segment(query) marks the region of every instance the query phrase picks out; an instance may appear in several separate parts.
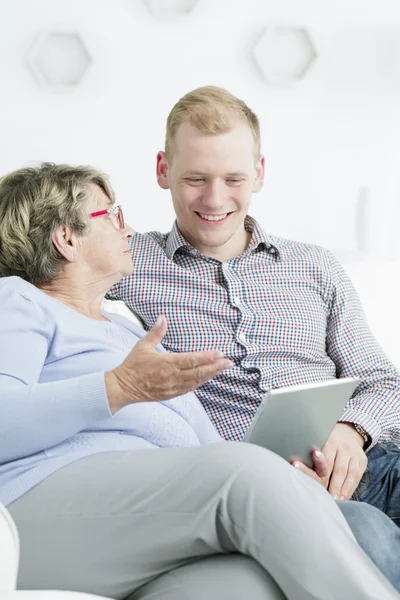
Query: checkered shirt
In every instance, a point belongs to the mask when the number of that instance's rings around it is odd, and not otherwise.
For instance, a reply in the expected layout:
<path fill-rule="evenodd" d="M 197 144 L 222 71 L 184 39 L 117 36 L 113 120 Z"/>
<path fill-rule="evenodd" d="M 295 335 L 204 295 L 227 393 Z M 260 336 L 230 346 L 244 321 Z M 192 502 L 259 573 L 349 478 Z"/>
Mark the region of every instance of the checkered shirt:
<path fill-rule="evenodd" d="M 343 269 L 331 252 L 318 246 L 266 235 L 253 218 L 246 217 L 245 227 L 252 235 L 250 244 L 244 254 L 222 262 L 203 255 L 185 240 L 175 224 L 169 234 L 154 232 L 143 234 L 136 233 L 130 241 L 135 272 L 114 286 L 107 297 L 122 299 L 143 320 L 146 329 L 151 328 L 160 314 L 165 314 L 169 325 L 163 344 L 169 351 L 180 352 L 219 349 L 234 362 L 234 366 L 198 388 L 196 392 L 210 418 L 222 436 L 230 440 L 241 440 L 267 389 L 350 376 L 358 377 L 361 381 L 340 420 L 359 424 L 371 435 L 373 442 L 390 440 L 400 445 L 400 374 L 388 360 L 368 329 L 356 292 Z"/>

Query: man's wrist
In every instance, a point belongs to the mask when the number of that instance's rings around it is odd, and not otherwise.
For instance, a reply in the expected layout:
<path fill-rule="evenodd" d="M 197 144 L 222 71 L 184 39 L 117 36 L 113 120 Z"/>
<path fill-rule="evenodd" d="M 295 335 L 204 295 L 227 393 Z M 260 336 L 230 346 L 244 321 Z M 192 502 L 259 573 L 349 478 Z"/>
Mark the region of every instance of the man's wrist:
<path fill-rule="evenodd" d="M 364 451 L 368 449 L 372 442 L 372 439 L 368 432 L 361 426 L 359 424 L 353 423 L 347 423 L 352 426 L 362 439 L 363 441 L 363 449 Z"/>

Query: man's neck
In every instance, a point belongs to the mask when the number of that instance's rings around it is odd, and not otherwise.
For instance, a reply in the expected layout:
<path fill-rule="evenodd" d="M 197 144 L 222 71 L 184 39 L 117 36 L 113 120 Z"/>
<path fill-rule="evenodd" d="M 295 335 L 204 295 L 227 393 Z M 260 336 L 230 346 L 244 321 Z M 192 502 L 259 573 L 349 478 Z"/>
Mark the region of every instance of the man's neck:
<path fill-rule="evenodd" d="M 241 240 L 230 240 L 222 246 L 217 247 L 207 246 L 195 248 L 208 257 L 216 259 L 222 262 L 232 259 L 239 256 L 245 252 L 250 243 L 252 235 L 250 232 L 244 231 L 245 234 Z"/>

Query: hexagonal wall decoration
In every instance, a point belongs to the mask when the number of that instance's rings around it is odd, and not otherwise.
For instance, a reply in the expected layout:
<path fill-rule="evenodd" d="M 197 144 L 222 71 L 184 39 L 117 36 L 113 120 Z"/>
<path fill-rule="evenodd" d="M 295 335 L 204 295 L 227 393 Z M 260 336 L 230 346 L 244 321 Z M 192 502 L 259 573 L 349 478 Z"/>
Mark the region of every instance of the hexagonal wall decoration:
<path fill-rule="evenodd" d="M 80 34 L 75 32 L 55 31 L 51 31 L 39 34 L 34 43 L 27 56 L 28 65 L 38 83 L 45 88 L 62 90 L 75 89 L 81 82 L 92 60 Z"/>
<path fill-rule="evenodd" d="M 304 77 L 317 57 L 317 51 L 309 33 L 304 27 L 275 26 L 267 28 L 263 31 L 253 50 L 254 57 L 265 79 L 269 84 L 277 86 L 289 86 L 297 83 Z"/>
<path fill-rule="evenodd" d="M 190 14 L 199 0 L 146 0 L 147 5 L 155 17 L 159 19 L 175 19 L 184 17 Z"/>

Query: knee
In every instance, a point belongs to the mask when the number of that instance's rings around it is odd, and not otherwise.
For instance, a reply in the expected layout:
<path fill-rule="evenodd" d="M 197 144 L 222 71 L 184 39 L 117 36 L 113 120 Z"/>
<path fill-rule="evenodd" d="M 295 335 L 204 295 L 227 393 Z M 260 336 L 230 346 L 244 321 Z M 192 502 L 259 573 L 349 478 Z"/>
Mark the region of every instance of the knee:
<path fill-rule="evenodd" d="M 266 449 L 254 444 L 239 442 L 227 442 L 214 446 L 213 458 L 212 464 L 216 467 L 219 466 L 223 469 L 225 473 L 243 471 L 250 473 L 254 471 L 258 472 L 260 469 L 267 472 L 271 472 L 277 470 L 281 473 L 285 472 L 289 473 L 294 470 L 289 463 L 274 453 Z"/>
<path fill-rule="evenodd" d="M 337 503 L 353 532 L 360 546 L 370 555 L 377 552 L 381 554 L 386 552 L 390 547 L 390 539 L 394 537 L 400 537 L 400 531 L 387 515 L 375 507 L 364 502 L 348 501 L 338 501 Z"/>
<path fill-rule="evenodd" d="M 349 524 L 352 526 L 353 531 L 361 531 L 367 527 L 373 527 L 378 524 L 379 525 L 381 520 L 381 516 L 385 518 L 385 514 L 371 505 L 364 502 L 359 502 L 349 500 L 351 501 L 338 501 L 337 503 Z"/>
<path fill-rule="evenodd" d="M 253 444 L 238 442 L 228 442 L 214 446 L 214 451 L 207 462 L 208 477 L 213 478 L 218 477 L 231 484 L 239 481 L 242 487 L 249 489 L 255 486 L 266 488 L 287 490 L 297 478 L 304 478 L 307 485 L 314 485 L 318 488 L 316 494 L 321 489 L 321 493 L 326 491 L 321 487 L 317 484 L 276 454 L 264 448 Z"/>
<path fill-rule="evenodd" d="M 378 509 L 364 502 L 344 501 L 338 503 L 339 507 L 342 511 L 360 546 L 369 557 L 398 590 L 400 591 L 400 583 L 398 573 L 398 558 L 400 546 L 400 529 L 391 520 L 388 516 Z"/>

